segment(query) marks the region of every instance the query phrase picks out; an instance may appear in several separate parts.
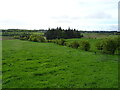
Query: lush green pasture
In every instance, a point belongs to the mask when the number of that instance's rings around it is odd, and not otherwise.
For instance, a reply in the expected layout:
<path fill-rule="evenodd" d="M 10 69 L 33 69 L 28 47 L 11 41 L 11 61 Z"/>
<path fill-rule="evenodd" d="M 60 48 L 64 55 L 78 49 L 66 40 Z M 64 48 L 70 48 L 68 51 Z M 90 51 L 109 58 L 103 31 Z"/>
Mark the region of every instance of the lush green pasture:
<path fill-rule="evenodd" d="M 109 33 L 82 33 L 85 38 L 103 38 L 111 36 L 115 36 L 117 35 L 113 35 Z"/>
<path fill-rule="evenodd" d="M 34 32 L 30 34 L 40 35 L 44 35 L 44 33 L 40 32 Z"/>
<path fill-rule="evenodd" d="M 116 55 L 106 55 L 98 53 L 82 51 L 78 49 L 75 49 L 64 46 L 57 45 L 53 43 L 40 43 L 27 41 L 15 40 L 3 40 L 3 55 L 2 59 L 3 69 L 3 88 L 117 88 L 118 86 L 118 56 Z M 97 41 L 97 40 L 93 39 L 93 41 L 90 39 L 93 43 Z"/>

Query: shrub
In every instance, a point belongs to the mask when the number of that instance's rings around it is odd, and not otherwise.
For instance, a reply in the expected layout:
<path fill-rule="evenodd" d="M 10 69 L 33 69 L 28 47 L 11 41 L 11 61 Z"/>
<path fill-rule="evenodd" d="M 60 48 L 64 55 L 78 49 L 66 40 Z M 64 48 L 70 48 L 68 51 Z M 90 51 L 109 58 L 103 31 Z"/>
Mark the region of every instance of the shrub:
<path fill-rule="evenodd" d="M 65 42 L 67 42 L 63 39 L 59 39 L 58 42 L 59 45 L 64 45 Z"/>
<path fill-rule="evenodd" d="M 21 37 L 19 36 L 14 36 L 15 39 L 19 39 Z"/>
<path fill-rule="evenodd" d="M 85 40 L 80 42 L 80 47 L 79 48 L 83 50 L 88 51 L 90 50 L 90 43 L 87 41 Z"/>
<path fill-rule="evenodd" d="M 64 45 L 65 42 L 67 42 L 63 39 L 55 39 L 57 40 L 53 40 L 53 42 L 60 45 Z"/>
<path fill-rule="evenodd" d="M 52 43 L 54 41 L 52 40 L 47 40 L 47 42 Z"/>
<path fill-rule="evenodd" d="M 103 53 L 112 54 L 114 54 L 116 50 L 119 50 L 120 45 L 119 40 L 120 40 L 117 36 L 116 38 L 108 37 L 110 38 L 106 38 L 97 43 L 96 47 L 97 47 L 98 50 L 102 50 Z"/>
<path fill-rule="evenodd" d="M 46 42 L 45 38 L 42 36 L 40 36 L 38 37 L 40 42 Z"/>
<path fill-rule="evenodd" d="M 45 38 L 43 36 L 35 35 L 31 35 L 29 38 L 30 41 L 39 42 L 45 42 Z"/>
<path fill-rule="evenodd" d="M 67 46 L 68 42 L 64 42 L 64 46 Z"/>
<path fill-rule="evenodd" d="M 95 45 L 98 50 L 102 50 L 103 48 L 103 43 L 99 41 L 99 43 L 98 41 Z"/>
<path fill-rule="evenodd" d="M 20 40 L 26 40 L 26 37 L 25 36 L 23 37 L 24 36 L 20 37 Z"/>
<path fill-rule="evenodd" d="M 52 41 L 55 43 L 58 44 L 58 39 L 56 39 Z"/>
<path fill-rule="evenodd" d="M 65 42 L 64 45 L 65 46 L 70 47 L 70 43 L 69 42 Z"/>
<path fill-rule="evenodd" d="M 103 40 L 103 52 L 109 54 L 114 54 L 115 51 L 117 47 L 117 45 L 114 39 L 110 38 L 105 38 L 107 39 Z"/>
<path fill-rule="evenodd" d="M 69 47 L 76 48 L 76 50 L 79 46 L 79 43 L 76 41 L 74 41 L 70 43 L 69 46 Z"/>
<path fill-rule="evenodd" d="M 29 39 L 28 40 L 36 42 L 37 40 L 36 36 L 34 35 L 30 35 Z"/>

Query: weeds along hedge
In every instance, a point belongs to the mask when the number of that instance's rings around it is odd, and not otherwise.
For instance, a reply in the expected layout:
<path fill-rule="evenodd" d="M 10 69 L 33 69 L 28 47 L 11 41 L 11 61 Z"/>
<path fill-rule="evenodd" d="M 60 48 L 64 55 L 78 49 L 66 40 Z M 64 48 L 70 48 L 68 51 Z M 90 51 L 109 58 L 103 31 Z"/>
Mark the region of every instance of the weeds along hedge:
<path fill-rule="evenodd" d="M 65 42 L 67 42 L 63 39 L 55 39 L 57 40 L 53 40 L 53 44 L 54 43 L 61 45 L 64 45 Z"/>
<path fill-rule="evenodd" d="M 28 35 L 24 36 L 14 36 L 15 39 L 26 40 L 32 41 L 35 42 L 46 42 L 46 40 L 43 36 L 37 35 Z"/>
<path fill-rule="evenodd" d="M 96 42 L 96 47 L 97 49 L 102 51 L 103 53 L 110 54 L 116 54 L 114 53 L 118 50 L 120 50 L 120 37 L 110 37 L 108 38 L 102 39 L 102 40 L 97 43 Z"/>
<path fill-rule="evenodd" d="M 90 43 L 86 40 L 82 40 L 84 41 L 80 41 L 79 46 L 80 49 L 82 50 L 89 51 L 90 49 Z"/>
<path fill-rule="evenodd" d="M 74 41 L 68 44 L 70 45 L 67 46 L 77 49 L 79 46 L 79 42 L 75 41 Z"/>
<path fill-rule="evenodd" d="M 52 40 L 52 42 L 57 44 L 69 47 L 73 48 L 78 49 L 78 48 L 82 50 L 89 51 L 90 49 L 90 43 L 89 42 L 85 40 L 81 41 L 78 42 L 78 41 L 67 42 L 63 39 L 55 39 L 57 40 Z"/>
<path fill-rule="evenodd" d="M 12 38 L 18 39 L 21 37 L 19 36 L 15 36 Z"/>
<path fill-rule="evenodd" d="M 37 35 L 31 35 L 28 40 L 36 42 L 46 42 L 45 38 L 43 36 Z"/>

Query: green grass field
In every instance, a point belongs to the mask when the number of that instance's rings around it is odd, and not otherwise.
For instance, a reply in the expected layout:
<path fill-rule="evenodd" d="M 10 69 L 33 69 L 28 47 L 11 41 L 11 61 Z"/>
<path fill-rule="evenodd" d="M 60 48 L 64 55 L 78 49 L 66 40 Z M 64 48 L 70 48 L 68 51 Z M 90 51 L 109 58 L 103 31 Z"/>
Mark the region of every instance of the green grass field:
<path fill-rule="evenodd" d="M 112 35 L 108 33 L 82 33 L 85 38 L 95 38 L 100 39 L 98 38 L 103 38 L 111 36 L 115 36 L 116 35 Z"/>
<path fill-rule="evenodd" d="M 95 54 L 94 52 L 90 52 L 82 51 L 78 49 L 75 49 L 64 46 L 57 45 L 53 43 L 42 43 L 26 41 L 16 40 L 3 40 L 3 55 L 2 59 L 3 69 L 3 78 L 2 76 L 3 82 L 3 88 L 118 88 L 118 56 L 116 55 L 107 55 L 99 53 Z M 96 42 L 95 39 L 92 39 L 91 42 L 92 43 Z M 68 41 L 75 40 L 73 39 L 68 39 Z"/>

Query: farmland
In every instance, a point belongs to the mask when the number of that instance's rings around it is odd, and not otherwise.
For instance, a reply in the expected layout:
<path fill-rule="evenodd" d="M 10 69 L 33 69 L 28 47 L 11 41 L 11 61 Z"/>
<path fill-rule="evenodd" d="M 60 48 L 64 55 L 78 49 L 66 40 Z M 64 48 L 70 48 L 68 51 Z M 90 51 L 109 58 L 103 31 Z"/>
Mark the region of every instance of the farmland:
<path fill-rule="evenodd" d="M 5 88 L 118 88 L 118 55 L 113 55 L 105 54 L 97 52 L 95 55 L 94 51 L 96 50 L 97 51 L 95 47 L 95 43 L 100 40 L 102 39 L 100 38 L 95 38 L 97 39 L 86 37 L 85 38 L 73 39 L 67 39 L 65 40 L 69 42 L 74 41 L 88 40 L 90 42 L 91 46 L 91 47 L 90 51 L 85 51 L 78 49 L 71 48 L 66 46 L 63 46 L 52 43 L 44 43 L 34 42 L 22 40 L 12 39 L 8 40 L 6 39 L 2 41 L 3 43 L 2 54 L 3 52 L 2 61 L 3 83 L 2 87 Z"/>

